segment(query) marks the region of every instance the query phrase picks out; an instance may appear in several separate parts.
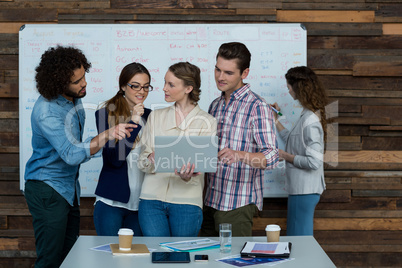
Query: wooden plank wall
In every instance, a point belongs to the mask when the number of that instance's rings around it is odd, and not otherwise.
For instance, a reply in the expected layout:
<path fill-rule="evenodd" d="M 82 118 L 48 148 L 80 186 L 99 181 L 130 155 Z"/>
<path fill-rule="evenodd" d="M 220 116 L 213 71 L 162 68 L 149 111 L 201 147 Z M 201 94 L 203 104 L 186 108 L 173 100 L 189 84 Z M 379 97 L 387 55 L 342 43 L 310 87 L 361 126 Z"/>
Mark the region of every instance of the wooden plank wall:
<path fill-rule="evenodd" d="M 308 66 L 316 71 L 328 89 L 331 99 L 338 102 L 339 116 L 334 119 L 339 129 L 337 138 L 332 137 L 326 160 L 331 164 L 326 169 L 327 188 L 317 208 L 315 222 L 315 237 L 338 267 L 396 267 L 401 265 L 402 239 L 402 118 L 402 0 L 206 0 L 202 1 L 190 0 L 34 0 L 0 0 L 0 267 L 30 267 L 34 261 L 35 250 L 31 218 L 24 199 L 19 190 L 19 137 L 18 120 L 25 120 L 18 115 L 18 31 L 20 26 L 27 23 L 128 23 L 272 23 L 303 22 L 308 29 Z M 254 235 L 263 235 L 263 228 L 268 223 L 278 223 L 286 230 L 286 199 L 266 199 L 263 212 L 255 220 Z M 92 219 L 93 198 L 82 198 L 81 234 L 95 234 Z"/>

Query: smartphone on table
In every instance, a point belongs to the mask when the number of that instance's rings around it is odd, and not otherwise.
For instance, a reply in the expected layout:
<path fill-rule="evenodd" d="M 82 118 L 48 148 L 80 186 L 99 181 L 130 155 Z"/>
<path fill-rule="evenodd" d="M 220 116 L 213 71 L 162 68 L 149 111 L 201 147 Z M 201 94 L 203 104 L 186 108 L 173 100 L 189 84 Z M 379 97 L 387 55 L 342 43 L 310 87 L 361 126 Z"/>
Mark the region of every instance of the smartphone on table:
<path fill-rule="evenodd" d="M 155 263 L 189 263 L 190 261 L 190 256 L 188 252 L 152 252 L 152 262 Z"/>
<path fill-rule="evenodd" d="M 208 255 L 195 255 L 194 260 L 194 261 L 199 262 L 207 262 L 209 258 L 208 259 Z"/>

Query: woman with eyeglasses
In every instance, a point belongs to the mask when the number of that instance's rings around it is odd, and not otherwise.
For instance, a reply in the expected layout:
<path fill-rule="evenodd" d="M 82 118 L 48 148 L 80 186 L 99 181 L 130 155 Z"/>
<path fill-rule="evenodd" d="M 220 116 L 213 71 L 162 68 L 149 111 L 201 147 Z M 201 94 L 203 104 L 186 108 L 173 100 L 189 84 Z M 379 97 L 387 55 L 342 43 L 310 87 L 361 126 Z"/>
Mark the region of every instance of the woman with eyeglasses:
<path fill-rule="evenodd" d="M 95 113 L 98 133 L 100 133 L 112 126 L 124 122 L 130 122 L 139 126 L 131 132 L 131 136 L 122 140 L 110 140 L 103 148 L 103 165 L 95 193 L 96 199 L 94 213 L 94 221 L 97 234 L 104 236 L 117 236 L 119 228 L 129 228 L 133 230 L 135 236 L 143 236 L 138 221 L 138 213 L 139 197 L 144 175 L 144 173 L 137 168 L 137 159 L 141 149 L 139 138 L 151 110 L 144 107 L 143 103 L 153 88 L 150 84 L 151 78 L 149 71 L 142 64 L 134 62 L 125 66 L 122 70 L 119 79 L 119 90 L 115 96 L 105 102 L 102 108 Z"/>
<path fill-rule="evenodd" d="M 150 116 L 141 140 L 144 144 L 144 149 L 141 153 L 138 163 L 139 168 L 146 172 L 141 192 L 139 208 L 139 220 L 144 236 L 182 236 L 193 237 L 198 235 L 203 218 L 202 211 L 203 202 L 202 197 L 204 185 L 204 175 L 198 172 L 194 173 L 194 163 L 188 163 L 174 173 L 155 173 L 155 165 L 154 153 L 155 149 L 154 136 L 215 136 L 217 126 L 215 118 L 199 108 L 198 103 L 201 92 L 200 68 L 188 62 L 180 62 L 170 66 L 165 76 L 164 93 L 166 102 L 175 103 L 171 106 L 153 111 Z"/>

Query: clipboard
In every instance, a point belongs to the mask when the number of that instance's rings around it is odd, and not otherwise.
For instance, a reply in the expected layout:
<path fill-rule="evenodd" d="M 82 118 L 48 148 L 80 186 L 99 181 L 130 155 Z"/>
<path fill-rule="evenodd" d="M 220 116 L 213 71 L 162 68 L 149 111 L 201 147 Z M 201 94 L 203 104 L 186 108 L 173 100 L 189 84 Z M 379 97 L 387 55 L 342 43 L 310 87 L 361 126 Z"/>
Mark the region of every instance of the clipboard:
<path fill-rule="evenodd" d="M 269 242 L 271 243 L 265 242 L 246 242 L 240 252 L 241 257 L 260 258 L 289 258 L 290 256 L 292 244 L 291 242 Z"/>

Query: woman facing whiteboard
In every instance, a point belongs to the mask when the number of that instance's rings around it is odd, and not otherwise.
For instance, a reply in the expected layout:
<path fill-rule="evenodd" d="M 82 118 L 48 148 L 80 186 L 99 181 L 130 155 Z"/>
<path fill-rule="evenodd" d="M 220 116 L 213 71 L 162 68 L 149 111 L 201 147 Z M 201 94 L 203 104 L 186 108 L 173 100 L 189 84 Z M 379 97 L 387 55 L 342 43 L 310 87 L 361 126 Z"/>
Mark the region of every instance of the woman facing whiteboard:
<path fill-rule="evenodd" d="M 325 107 L 328 103 L 326 93 L 324 88 L 313 71 L 307 67 L 302 66 L 289 69 L 285 76 L 289 93 L 294 99 L 299 101 L 303 108 L 300 118 L 295 124 L 293 128 L 289 131 L 276 119 L 276 125 L 280 135 L 286 143 L 285 151 L 279 149 L 279 157 L 286 161 L 286 187 L 289 194 L 288 201 L 287 232 L 287 236 L 313 235 L 313 221 L 315 208 L 325 187 L 323 160 L 324 152 L 324 144 L 327 134 L 327 123 L 325 113 Z M 276 103 L 271 105 L 279 111 L 279 105 Z"/>
<path fill-rule="evenodd" d="M 135 236 L 141 236 L 142 234 L 138 221 L 138 209 L 139 197 L 144 175 L 137 167 L 137 159 L 141 150 L 139 140 L 141 129 L 145 124 L 150 113 L 150 109 L 144 108 L 143 104 L 149 93 L 153 88 L 150 84 L 151 78 L 150 73 L 142 64 L 134 62 L 125 66 L 122 70 L 119 79 L 119 90 L 116 95 L 105 103 L 104 107 L 95 113 L 97 128 L 99 133 L 109 128 L 109 125 L 116 125 L 122 122 L 128 121 L 139 126 L 131 132 L 131 136 L 121 140 L 111 140 L 104 146 L 102 154 L 103 158 L 103 165 L 95 192 L 96 196 L 96 200 L 94 214 L 94 221 L 96 230 L 98 235 L 111 236 L 117 236 L 119 228 L 129 228 L 133 230 Z"/>

